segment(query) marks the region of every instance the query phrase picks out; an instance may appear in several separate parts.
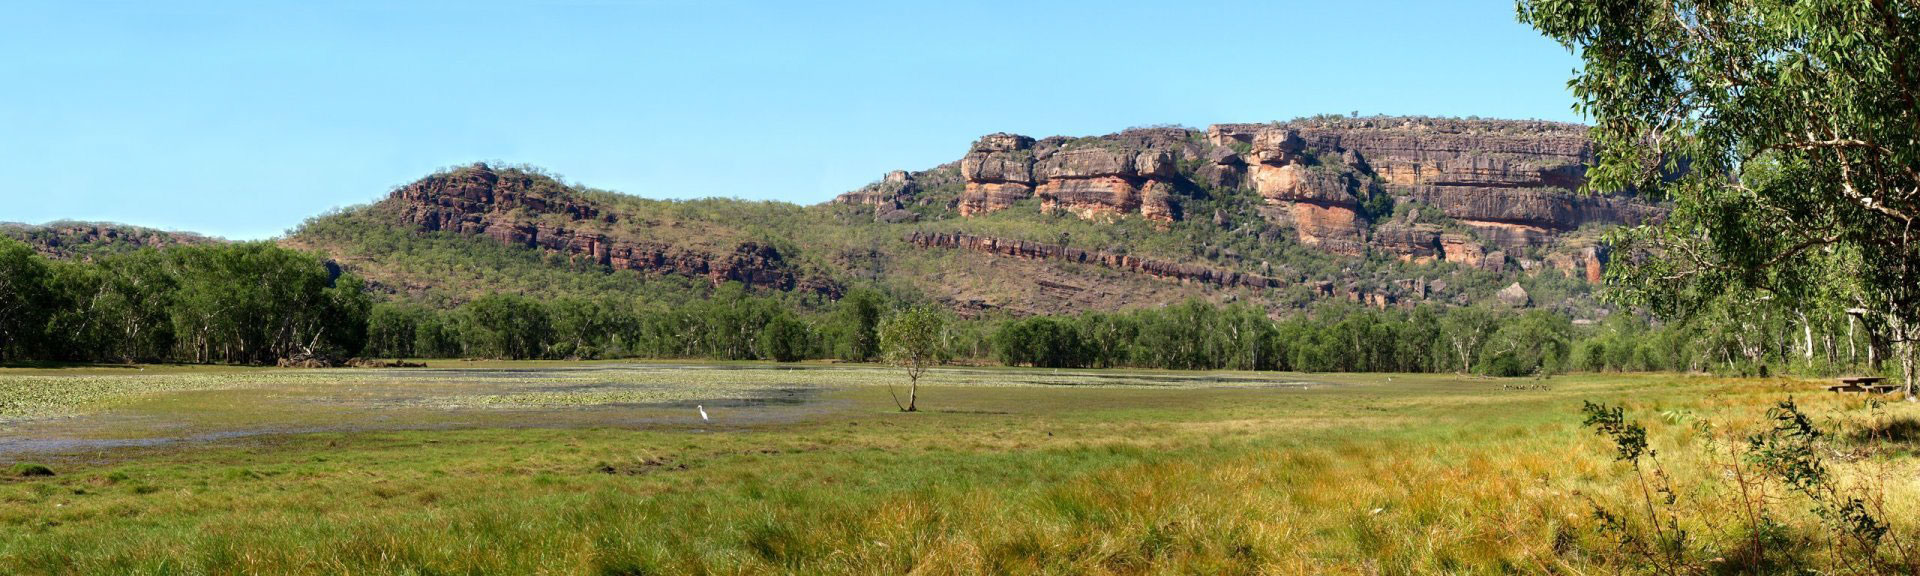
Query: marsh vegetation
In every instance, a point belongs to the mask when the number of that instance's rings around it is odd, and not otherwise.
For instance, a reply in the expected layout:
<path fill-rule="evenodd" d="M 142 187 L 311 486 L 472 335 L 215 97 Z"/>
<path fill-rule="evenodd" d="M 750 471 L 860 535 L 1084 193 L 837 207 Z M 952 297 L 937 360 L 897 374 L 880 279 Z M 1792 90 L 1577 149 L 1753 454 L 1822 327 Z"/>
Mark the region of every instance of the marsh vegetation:
<path fill-rule="evenodd" d="M 1714 438 L 1772 426 L 1767 410 L 1808 382 L 1659 375 L 1494 379 L 1452 376 L 936 368 L 923 377 L 919 413 L 899 413 L 886 391 L 898 370 L 818 365 L 453 364 L 413 370 L 156 369 L 145 375 L 10 371 L 2 379 L 76 391 L 11 414 L 0 427 L 0 462 L 43 466 L 56 475 L 0 479 L 0 570 L 12 573 L 767 573 L 1158 572 L 1261 573 L 1606 572 L 1654 567 L 1622 542 L 1596 510 L 1637 511 L 1641 496 L 1634 466 L 1617 460 L 1614 443 L 1583 426 L 1582 401 L 1608 402 L 1643 427 L 1678 492 L 1658 518 L 1685 528 L 1688 565 L 1725 571 L 1751 543 L 1745 523 L 1722 507 L 1730 488 Z M 1912 535 L 1912 484 L 1871 480 L 1912 476 L 1916 463 L 1907 441 L 1879 434 L 1920 418 L 1913 405 L 1822 393 L 1799 395 L 1797 408 L 1825 431 L 1831 475 L 1852 490 L 1870 489 L 1890 534 Z M 1773 491 L 1766 565 L 1833 569 L 1832 534 L 1791 491 Z M 703 423 L 691 406 L 697 401 L 713 414 Z"/>

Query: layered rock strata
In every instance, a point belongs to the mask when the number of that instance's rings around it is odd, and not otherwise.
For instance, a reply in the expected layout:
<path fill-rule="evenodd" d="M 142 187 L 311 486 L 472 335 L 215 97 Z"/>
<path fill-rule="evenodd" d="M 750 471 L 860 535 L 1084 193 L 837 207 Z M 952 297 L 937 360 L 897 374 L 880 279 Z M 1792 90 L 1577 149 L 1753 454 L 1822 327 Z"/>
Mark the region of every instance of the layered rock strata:
<path fill-rule="evenodd" d="M 1095 265 L 1117 270 L 1139 273 L 1158 278 L 1223 287 L 1272 288 L 1282 286 L 1281 280 L 1258 275 L 1155 260 L 1129 255 L 1087 250 L 1060 245 L 960 233 L 916 232 L 907 235 L 906 240 L 915 246 L 957 249 L 1002 256 L 1036 260 L 1051 260 Z"/>
<path fill-rule="evenodd" d="M 962 217 L 1002 210 L 1022 200 L 1038 197 L 1043 209 L 1074 214 L 1089 220 L 1135 214 L 1154 221 L 1170 222 L 1179 218 L 1176 194 L 1181 176 L 1178 164 L 1183 152 L 1176 144 L 1187 142 L 1185 129 L 1169 129 L 1102 139 L 1076 139 L 1054 138 L 1038 141 L 1026 137 L 1003 133 L 986 136 L 975 143 L 961 162 L 961 174 L 966 183 L 957 206 Z"/>
<path fill-rule="evenodd" d="M 1042 209 L 1098 220 L 1134 214 L 1163 223 L 1183 219 L 1179 207 L 1204 190 L 1251 189 L 1266 203 L 1259 213 L 1271 222 L 1292 227 L 1300 243 L 1347 255 L 1383 254 L 1415 262 L 1448 261 L 1485 269 L 1556 269 L 1589 279 L 1605 261 L 1605 250 L 1593 244 L 1564 244 L 1560 238 L 1583 227 L 1637 224 L 1660 218 L 1665 208 L 1627 194 L 1578 193 L 1595 152 L 1583 125 L 1549 122 L 1401 117 L 1349 118 L 1326 117 L 1271 124 L 1218 124 L 1203 132 L 1181 128 L 1135 129 L 1096 138 L 1032 138 L 1003 132 L 980 138 L 959 163 L 964 187 L 956 206 L 963 217 L 1005 209 L 1022 200 L 1037 198 Z M 1381 195 L 1454 222 L 1470 236 L 1428 223 L 1373 221 L 1362 205 Z M 1508 255 L 1547 252 L 1539 262 L 1512 258 Z"/>
<path fill-rule="evenodd" d="M 1311 119 L 1282 125 L 1216 125 L 1209 128 L 1207 141 L 1219 146 L 1251 146 L 1257 155 L 1280 145 L 1353 155 L 1402 201 L 1416 201 L 1475 229 L 1503 249 L 1512 250 L 1549 243 L 1558 235 L 1588 224 L 1634 225 L 1660 216 L 1662 208 L 1627 195 L 1582 194 L 1576 191 L 1585 183 L 1585 166 L 1593 160 L 1594 150 L 1583 125 L 1550 122 L 1408 118 Z"/>

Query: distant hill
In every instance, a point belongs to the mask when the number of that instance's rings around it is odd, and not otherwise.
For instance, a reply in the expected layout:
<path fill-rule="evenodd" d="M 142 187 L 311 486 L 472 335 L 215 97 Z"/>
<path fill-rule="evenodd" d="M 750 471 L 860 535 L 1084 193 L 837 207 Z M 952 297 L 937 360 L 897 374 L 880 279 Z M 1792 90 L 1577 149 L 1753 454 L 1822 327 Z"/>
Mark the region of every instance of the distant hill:
<path fill-rule="evenodd" d="M 651 200 L 570 184 L 532 168 L 477 164 L 443 171 L 398 188 L 379 202 L 313 218 L 283 242 L 327 253 L 389 293 L 447 306 L 495 289 L 533 294 L 687 298 L 724 281 L 802 299 L 829 300 L 858 284 L 923 294 L 967 314 L 1000 310 L 1020 314 L 1154 306 L 1191 297 L 1259 302 L 1277 312 L 1322 299 L 1348 299 L 1374 306 L 1490 301 L 1515 282 L 1523 286 L 1520 301 L 1582 315 L 1595 306 L 1589 293 L 1608 255 L 1598 240 L 1605 228 L 1660 218 L 1664 208 L 1626 194 L 1577 194 L 1593 152 L 1581 125 L 1529 121 L 1328 117 L 1276 123 L 1133 129 L 1086 139 L 992 134 L 974 143 L 957 161 L 921 171 L 899 171 L 819 206 L 717 199 L 686 201 Z"/>
<path fill-rule="evenodd" d="M 96 255 L 131 251 L 146 247 L 163 248 L 171 246 L 225 242 L 221 239 L 185 232 L 165 231 L 123 224 L 69 221 L 57 221 L 39 225 L 5 222 L 0 222 L 0 235 L 22 241 L 44 255 L 53 258 L 84 258 Z"/>

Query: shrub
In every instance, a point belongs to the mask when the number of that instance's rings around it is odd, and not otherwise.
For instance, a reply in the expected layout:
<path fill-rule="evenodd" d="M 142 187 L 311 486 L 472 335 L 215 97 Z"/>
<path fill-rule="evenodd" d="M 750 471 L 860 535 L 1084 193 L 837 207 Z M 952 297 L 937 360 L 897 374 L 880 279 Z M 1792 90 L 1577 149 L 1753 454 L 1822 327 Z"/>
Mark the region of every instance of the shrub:
<path fill-rule="evenodd" d="M 31 463 L 16 463 L 10 469 L 10 473 L 15 476 L 24 478 L 33 477 L 50 477 L 55 475 L 54 471 L 48 467 L 43 465 Z"/>

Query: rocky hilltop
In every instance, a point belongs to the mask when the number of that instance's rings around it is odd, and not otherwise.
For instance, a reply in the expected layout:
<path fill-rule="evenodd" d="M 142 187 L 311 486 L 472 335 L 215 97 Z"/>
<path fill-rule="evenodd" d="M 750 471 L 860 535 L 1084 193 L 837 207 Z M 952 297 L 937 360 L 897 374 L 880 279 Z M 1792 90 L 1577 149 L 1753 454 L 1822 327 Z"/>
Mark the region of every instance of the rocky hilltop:
<path fill-rule="evenodd" d="M 623 234 L 623 219 L 631 219 L 543 174 L 522 169 L 497 169 L 482 163 L 435 174 L 398 189 L 376 208 L 391 212 L 401 222 L 427 232 L 442 231 L 489 238 L 500 243 L 543 250 L 581 261 L 616 269 L 704 278 L 716 284 L 731 281 L 749 286 L 781 290 L 801 289 L 837 296 L 841 287 L 825 277 L 803 277 L 775 247 L 750 241 L 737 243 L 722 251 L 707 250 L 679 243 L 656 241 Z"/>
<path fill-rule="evenodd" d="M 953 204 L 962 218 L 993 213 L 1032 199 L 1040 210 L 1094 219 L 1134 216 L 1162 224 L 1184 219 L 1183 206 L 1194 198 L 1240 192 L 1258 194 L 1264 220 L 1292 228 L 1299 243 L 1346 256 L 1380 255 L 1416 262 L 1444 261 L 1491 270 L 1553 268 L 1596 281 L 1607 252 L 1588 235 L 1570 239 L 1581 228 L 1636 224 L 1660 216 L 1663 208 L 1630 195 L 1578 193 L 1594 153 L 1584 125 L 1553 122 L 1399 117 L 1348 118 L 1324 117 L 1280 123 L 1214 125 L 1203 131 L 1184 128 L 1145 128 L 1092 138 L 1044 138 L 998 133 L 979 138 L 958 163 L 963 189 Z M 909 199 L 915 174 L 895 173 L 888 188 L 868 188 L 841 196 L 836 202 L 879 205 L 885 210 Z"/>
<path fill-rule="evenodd" d="M 49 258 L 86 258 L 96 254 L 125 252 L 146 248 L 165 248 L 173 246 L 214 243 L 222 240 L 192 233 L 167 231 L 115 223 L 61 221 L 40 225 L 32 225 L 13 223 L 0 223 L 0 234 L 23 242 Z"/>

